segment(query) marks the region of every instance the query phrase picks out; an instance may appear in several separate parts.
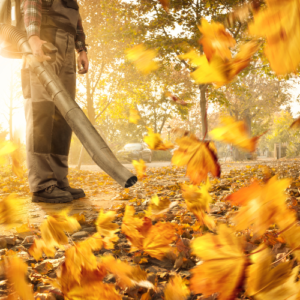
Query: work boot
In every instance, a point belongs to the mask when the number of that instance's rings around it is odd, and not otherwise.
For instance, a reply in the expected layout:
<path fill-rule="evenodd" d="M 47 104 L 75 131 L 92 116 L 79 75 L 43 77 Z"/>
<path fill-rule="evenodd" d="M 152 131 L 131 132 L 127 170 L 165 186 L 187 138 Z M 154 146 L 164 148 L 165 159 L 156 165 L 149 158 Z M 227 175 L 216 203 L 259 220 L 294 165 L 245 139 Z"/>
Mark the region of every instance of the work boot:
<path fill-rule="evenodd" d="M 73 199 L 72 194 L 71 196 L 70 192 L 59 189 L 56 185 L 52 185 L 43 190 L 36 192 L 34 192 L 32 198 L 32 202 L 36 202 L 55 203 L 64 203 L 71 202 Z"/>
<path fill-rule="evenodd" d="M 61 190 L 66 191 L 70 193 L 72 195 L 73 199 L 77 199 L 82 198 L 86 196 L 83 190 L 84 189 L 78 189 L 72 188 L 69 186 L 67 187 L 61 188 Z"/>

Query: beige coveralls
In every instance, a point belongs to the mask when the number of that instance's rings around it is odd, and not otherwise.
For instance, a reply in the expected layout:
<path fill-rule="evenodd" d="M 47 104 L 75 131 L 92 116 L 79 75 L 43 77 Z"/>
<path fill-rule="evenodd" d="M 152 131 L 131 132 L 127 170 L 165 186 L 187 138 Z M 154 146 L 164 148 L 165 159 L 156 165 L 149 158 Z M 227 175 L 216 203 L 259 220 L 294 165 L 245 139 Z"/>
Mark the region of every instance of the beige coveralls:
<path fill-rule="evenodd" d="M 51 98 L 36 76 L 27 69 L 22 71 L 22 80 L 26 121 L 26 140 L 27 160 L 29 184 L 31 192 L 36 192 L 44 189 L 52 185 L 56 185 L 60 188 L 70 186 L 67 178 L 68 172 L 68 157 L 72 133 L 71 129 L 58 110 L 55 106 Z M 55 62 L 51 63 L 53 69 L 72 98 L 75 99 L 76 81 L 75 44 L 76 29 L 79 16 L 78 10 L 66 7 L 61 0 L 54 0 L 52 6 L 47 10 L 43 10 L 41 32 L 40 38 L 55 45 L 58 49 Z"/>

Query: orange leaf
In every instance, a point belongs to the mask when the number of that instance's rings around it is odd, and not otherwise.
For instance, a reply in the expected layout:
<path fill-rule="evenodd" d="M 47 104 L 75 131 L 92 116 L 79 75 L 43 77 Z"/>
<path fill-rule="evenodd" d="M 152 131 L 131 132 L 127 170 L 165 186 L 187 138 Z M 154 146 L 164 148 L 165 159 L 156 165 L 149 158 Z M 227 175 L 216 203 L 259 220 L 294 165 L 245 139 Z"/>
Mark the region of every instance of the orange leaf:
<path fill-rule="evenodd" d="M 200 31 L 203 35 L 199 42 L 203 45 L 203 50 L 209 62 L 214 55 L 220 56 L 224 61 L 231 59 L 231 53 L 229 49 L 235 46 L 236 42 L 234 38 L 231 35 L 225 28 L 223 24 L 216 22 L 207 23 L 209 22 L 203 18 L 201 21 L 201 26 L 198 26 Z"/>
<path fill-rule="evenodd" d="M 139 119 L 141 119 L 139 114 L 137 110 L 132 108 L 130 110 L 129 122 L 135 124 L 137 124 Z"/>
<path fill-rule="evenodd" d="M 56 251 L 53 245 L 46 245 L 46 244 L 43 239 L 38 239 L 36 238 L 31 246 L 28 251 L 30 255 L 34 257 L 37 262 L 42 257 L 43 252 L 48 257 L 54 257 Z"/>
<path fill-rule="evenodd" d="M 15 256 L 11 256 L 8 258 L 6 258 L 5 266 L 7 277 L 12 286 L 15 291 L 20 297 L 20 298 L 28 300 L 32 300 L 34 299 L 33 292 L 29 284 L 26 282 L 25 277 L 27 273 L 28 269 L 27 265 L 19 258 Z"/>
<path fill-rule="evenodd" d="M 221 120 L 223 126 L 215 129 L 210 132 L 210 134 L 214 140 L 220 141 L 231 144 L 249 152 L 254 152 L 256 148 L 258 140 L 260 136 L 255 137 L 251 138 L 249 136 L 248 129 L 246 125 L 243 121 L 236 121 L 230 117 L 225 117 Z"/>
<path fill-rule="evenodd" d="M 267 1 L 267 8 L 258 12 L 259 13 L 254 14 L 254 22 L 249 27 L 249 33 L 254 36 L 265 37 L 267 42 L 265 49 L 265 53 L 270 63 L 271 67 L 276 73 L 278 75 L 284 75 L 291 72 L 296 72 L 300 62 L 300 5 L 298 0 L 273 0 L 271 1 Z"/>
<path fill-rule="evenodd" d="M 193 275 L 190 282 L 190 289 L 195 293 L 202 293 L 206 297 L 217 292 L 219 294 L 218 299 L 223 300 L 234 299 L 239 285 L 244 275 L 247 259 L 247 258 L 244 254 L 242 241 L 238 238 L 232 230 L 224 225 L 221 225 L 218 231 L 219 235 L 207 234 L 194 240 L 192 244 L 192 248 L 194 253 L 201 258 L 204 262 L 192 270 Z"/>
<path fill-rule="evenodd" d="M 151 200 L 146 212 L 146 216 L 152 219 L 154 219 L 158 218 L 163 214 L 165 213 L 173 207 L 179 203 L 177 201 L 171 202 L 169 198 L 166 197 L 159 199 L 160 198 L 156 195 L 154 195 L 151 199 Z"/>
<path fill-rule="evenodd" d="M 100 235 L 105 236 L 111 237 L 112 236 L 118 231 L 119 231 L 119 225 L 111 222 L 114 220 L 116 213 L 115 211 L 109 211 L 106 213 L 102 212 L 104 211 L 102 209 L 99 214 L 96 222 L 97 230 Z"/>
<path fill-rule="evenodd" d="M 149 148 L 152 150 L 166 150 L 171 149 L 175 146 L 172 143 L 168 142 L 166 142 L 164 143 L 159 133 L 154 133 L 152 129 L 150 128 L 148 128 L 148 136 L 145 136 L 144 138 L 144 142 L 148 144 Z"/>
<path fill-rule="evenodd" d="M 242 230 L 247 228 L 252 225 L 252 228 L 255 234 L 261 235 L 273 224 L 277 224 L 284 230 L 286 219 L 282 218 L 286 213 L 289 217 L 288 224 L 292 224 L 295 220 L 295 215 L 293 218 L 291 213 L 287 208 L 285 203 L 286 197 L 284 193 L 286 189 L 290 184 L 290 180 L 286 179 L 280 180 L 273 176 L 265 185 L 260 186 L 256 184 L 244 189 L 241 193 L 240 190 L 227 198 L 231 199 L 245 205 L 240 208 L 240 209 L 234 219 L 237 224 L 237 230 Z M 241 200 L 235 200 L 240 194 L 241 196 Z M 247 192 L 247 194 L 243 193 Z"/>
<path fill-rule="evenodd" d="M 170 0 L 159 0 L 164 9 L 167 13 L 169 12 Z"/>
<path fill-rule="evenodd" d="M 182 280 L 181 276 L 177 275 L 175 277 L 171 278 L 166 287 L 164 291 L 165 299 L 168 300 L 183 300 L 187 299 L 187 298 L 190 293 L 188 287 L 187 287 L 185 282 Z"/>
<path fill-rule="evenodd" d="M 183 166 L 187 165 L 187 170 L 186 174 L 190 177 L 191 182 L 194 184 L 200 184 L 201 182 L 206 180 L 209 172 L 216 177 L 220 177 L 220 168 L 214 148 L 213 143 L 209 142 L 201 142 L 193 135 L 189 136 L 186 136 L 179 139 L 178 138 L 176 142 L 179 146 L 178 150 L 175 151 L 172 160 L 172 164 L 179 166 Z"/>
<path fill-rule="evenodd" d="M 20 204 L 20 200 L 18 198 L 17 199 L 15 194 L 11 194 L 7 197 L 0 201 L 0 224 L 11 225 L 12 225 L 17 221 L 19 217 L 20 211 L 22 211 Z"/>

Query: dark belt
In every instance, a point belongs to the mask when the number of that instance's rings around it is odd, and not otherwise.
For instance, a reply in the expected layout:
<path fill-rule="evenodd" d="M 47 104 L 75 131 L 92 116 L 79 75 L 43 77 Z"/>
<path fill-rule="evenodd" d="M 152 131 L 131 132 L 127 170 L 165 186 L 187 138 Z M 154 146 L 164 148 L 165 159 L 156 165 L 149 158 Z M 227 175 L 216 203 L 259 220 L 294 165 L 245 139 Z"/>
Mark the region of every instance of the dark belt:
<path fill-rule="evenodd" d="M 49 28 L 54 28 L 63 30 L 71 34 L 75 37 L 77 33 L 76 32 L 76 28 L 75 28 L 71 25 L 67 23 L 65 23 L 55 19 L 56 18 L 51 18 L 51 15 L 43 15 L 42 23 L 41 26 L 41 30 Z"/>

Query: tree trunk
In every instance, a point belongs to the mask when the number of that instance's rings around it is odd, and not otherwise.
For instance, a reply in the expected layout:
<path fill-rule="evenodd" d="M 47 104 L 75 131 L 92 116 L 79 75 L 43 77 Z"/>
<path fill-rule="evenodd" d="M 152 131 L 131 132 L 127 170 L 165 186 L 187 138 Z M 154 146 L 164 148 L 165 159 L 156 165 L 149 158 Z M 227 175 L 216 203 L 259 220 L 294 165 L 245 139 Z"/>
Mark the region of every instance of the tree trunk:
<path fill-rule="evenodd" d="M 200 95 L 200 110 L 201 114 L 202 132 L 202 137 L 204 138 L 206 136 L 208 128 L 207 121 L 206 103 L 206 95 L 207 85 L 199 85 Z"/>

